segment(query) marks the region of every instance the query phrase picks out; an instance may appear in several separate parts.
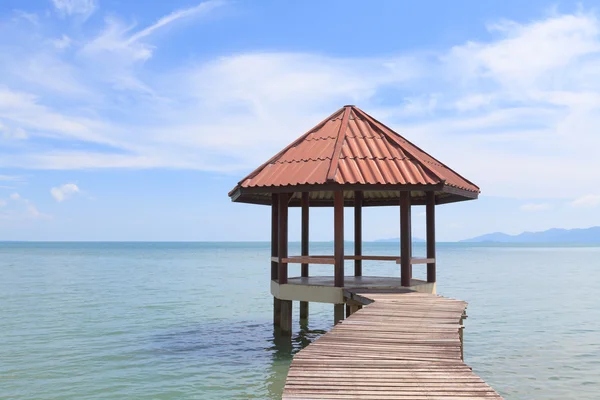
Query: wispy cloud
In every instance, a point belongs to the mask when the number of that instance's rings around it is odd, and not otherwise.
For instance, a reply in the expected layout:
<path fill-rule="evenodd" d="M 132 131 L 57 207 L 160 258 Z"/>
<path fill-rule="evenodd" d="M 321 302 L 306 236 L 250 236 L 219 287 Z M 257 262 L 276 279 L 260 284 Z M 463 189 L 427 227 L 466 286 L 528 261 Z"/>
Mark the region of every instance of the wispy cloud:
<path fill-rule="evenodd" d="M 182 168 L 212 170 L 248 170 L 263 161 L 342 104 L 355 103 L 385 122 L 482 187 L 483 194 L 534 198 L 557 197 L 556 184 L 561 181 L 571 196 L 585 195 L 591 183 L 598 182 L 600 137 L 594 129 L 600 122 L 600 23 L 594 13 L 556 14 L 528 23 L 505 21 L 489 26 L 491 40 L 461 43 L 436 53 L 414 53 L 391 56 L 347 58 L 306 53 L 251 51 L 182 62 L 176 68 L 145 62 L 156 54 L 156 33 L 189 18 L 206 16 L 225 3 L 214 0 L 168 14 L 142 29 L 112 16 L 98 35 L 80 35 L 75 31 L 65 32 L 60 45 L 54 42 L 56 33 L 23 52 L 21 56 L 0 64 L 0 117 L 10 132 L 22 132 L 22 140 L 0 137 L 12 147 L 0 146 L 0 166 L 45 169 L 111 168 Z M 394 100 L 381 102 L 392 91 Z M 523 205 L 532 212 L 538 205 Z"/>
<path fill-rule="evenodd" d="M 8 218 L 17 218 L 46 219 L 51 218 L 51 216 L 40 212 L 34 204 L 29 200 L 22 197 L 19 193 L 15 192 L 9 196 L 9 201 L 4 201 L 3 213 L 0 216 L 5 219 Z"/>
<path fill-rule="evenodd" d="M 546 203 L 528 203 L 530 204 L 525 204 L 520 207 L 521 210 L 526 211 L 539 211 L 552 209 L 550 205 Z"/>
<path fill-rule="evenodd" d="M 73 195 L 80 192 L 79 188 L 76 184 L 72 183 L 68 183 L 60 186 L 51 188 L 50 193 L 57 202 L 61 202 L 69 198 Z"/>
<path fill-rule="evenodd" d="M 227 2 L 218 0 L 212 0 L 201 3 L 194 7 L 175 11 L 161 18 L 154 24 L 137 32 L 130 36 L 127 42 L 132 43 L 137 41 L 151 34 L 155 31 L 179 19 L 200 14 L 205 14 L 210 12 L 218 7 L 223 6 Z"/>
<path fill-rule="evenodd" d="M 79 15 L 87 18 L 90 15 L 96 10 L 97 6 L 95 0 L 52 0 L 53 4 L 59 13 L 64 16 Z"/>
<path fill-rule="evenodd" d="M 600 195 L 586 195 L 576 199 L 570 203 L 571 206 L 576 207 L 595 207 L 600 205 Z"/>

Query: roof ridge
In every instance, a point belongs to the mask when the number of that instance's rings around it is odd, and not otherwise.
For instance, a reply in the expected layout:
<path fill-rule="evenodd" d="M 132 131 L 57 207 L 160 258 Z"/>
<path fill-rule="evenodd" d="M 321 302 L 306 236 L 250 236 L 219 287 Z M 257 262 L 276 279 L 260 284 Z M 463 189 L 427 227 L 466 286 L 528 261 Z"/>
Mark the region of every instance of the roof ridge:
<path fill-rule="evenodd" d="M 344 106 L 344 114 L 341 122 L 332 156 L 331 163 L 328 170 L 326 177 L 326 181 L 331 182 L 335 181 L 335 176 L 337 168 L 338 168 L 339 160 L 342 150 L 343 143 L 345 139 L 346 132 L 348 128 L 349 122 L 350 113 L 352 112 L 352 106 Z"/>
<path fill-rule="evenodd" d="M 422 168 L 430 173 L 438 179 L 439 179 L 441 183 L 445 183 L 446 179 L 438 173 L 426 165 L 426 162 L 409 150 L 408 150 L 399 142 L 397 138 L 391 135 L 379 126 L 377 125 L 381 125 L 389 130 L 394 133 L 396 133 L 385 125 L 375 119 L 365 112 L 361 110 L 357 107 L 355 107 L 356 111 L 364 117 L 378 130 L 386 137 L 390 138 L 396 144 L 401 147 L 402 151 L 412 157 Z M 412 145 L 419 150 L 422 151 L 422 150 L 398 134 L 395 134 L 407 142 Z M 423 152 L 424 153 L 428 155 L 427 153 Z"/>
<path fill-rule="evenodd" d="M 377 120 L 362 110 L 355 106 L 354 107 L 357 111 L 373 122 L 382 126 L 393 133 L 400 137 L 406 142 L 436 162 L 441 166 L 449 170 L 468 183 L 472 185 L 479 190 L 480 188 L 474 183 L 466 178 L 431 155 L 404 137 L 398 134 L 393 130 L 383 123 Z M 401 144 L 397 142 L 397 138 L 380 129 L 385 136 L 392 138 L 392 140 L 401 146 Z M 416 158 L 419 163 L 423 164 L 428 162 L 419 158 L 414 155 L 408 150 L 407 153 Z M 434 175 L 441 179 L 445 182 L 445 180 L 437 173 L 426 166 L 423 166 L 428 170 L 434 173 Z M 403 150 L 407 150 L 403 148 Z"/>

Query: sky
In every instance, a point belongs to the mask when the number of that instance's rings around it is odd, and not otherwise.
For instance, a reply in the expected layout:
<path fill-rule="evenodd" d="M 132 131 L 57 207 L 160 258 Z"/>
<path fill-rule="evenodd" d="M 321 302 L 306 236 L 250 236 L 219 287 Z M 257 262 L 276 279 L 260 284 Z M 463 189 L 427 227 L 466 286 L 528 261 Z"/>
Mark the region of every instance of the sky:
<path fill-rule="evenodd" d="M 583 228 L 600 224 L 600 13 L 596 2 L 496 1 L 305 1 L 301 2 L 247 1 L 3 0 L 0 4 L 0 240 L 269 241 L 270 208 L 263 206 L 232 203 L 227 194 L 241 178 L 342 105 L 355 104 L 481 187 L 479 200 L 439 206 L 437 213 L 437 234 L 440 241 L 452 241 L 497 231 L 515 234 L 552 228 Z M 399 237 L 399 211 L 396 206 L 364 210 L 364 240 Z M 312 210 L 310 235 L 313 240 L 333 239 L 333 210 Z M 413 236 L 424 237 L 424 210 L 417 206 L 413 212 Z M 291 210 L 289 240 L 300 239 L 299 212 Z M 351 210 L 347 210 L 346 232 L 352 232 Z"/>

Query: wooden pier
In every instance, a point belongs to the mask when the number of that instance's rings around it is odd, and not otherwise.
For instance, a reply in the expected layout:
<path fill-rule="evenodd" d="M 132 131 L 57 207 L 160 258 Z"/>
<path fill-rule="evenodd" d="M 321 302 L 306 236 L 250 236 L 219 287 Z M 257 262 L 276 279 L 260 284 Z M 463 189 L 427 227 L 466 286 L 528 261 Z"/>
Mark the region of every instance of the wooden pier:
<path fill-rule="evenodd" d="M 381 290 L 356 289 L 345 291 L 348 304 L 356 310 L 360 304 L 365 306 L 337 324 L 333 329 L 296 354 L 290 367 L 282 399 L 502 399 L 502 397 L 473 372 L 463 361 L 462 340 L 462 322 L 467 303 L 431 294 L 413 292 L 405 289 Z"/>

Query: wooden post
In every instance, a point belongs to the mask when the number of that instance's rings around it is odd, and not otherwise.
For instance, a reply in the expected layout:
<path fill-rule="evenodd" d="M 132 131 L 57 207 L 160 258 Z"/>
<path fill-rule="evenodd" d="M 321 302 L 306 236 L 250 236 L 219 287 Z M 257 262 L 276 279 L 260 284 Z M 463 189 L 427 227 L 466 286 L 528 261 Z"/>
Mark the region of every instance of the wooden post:
<path fill-rule="evenodd" d="M 334 324 L 336 324 L 341 321 L 344 320 L 344 306 L 346 306 L 342 303 L 340 304 L 334 304 Z"/>
<path fill-rule="evenodd" d="M 281 300 L 275 297 L 273 297 L 274 301 L 274 309 L 273 322 L 274 326 L 280 326 L 281 314 Z"/>
<path fill-rule="evenodd" d="M 354 233 L 354 238 L 355 256 L 362 256 L 362 215 L 363 193 L 362 191 L 355 191 L 354 218 L 355 218 L 354 225 L 355 232 Z M 355 276 L 362 276 L 362 260 L 356 259 L 354 263 Z"/>
<path fill-rule="evenodd" d="M 309 192 L 303 192 L 301 199 L 301 256 L 309 256 Z M 300 320 L 302 321 L 308 319 L 309 308 L 309 304 L 305 301 L 300 301 Z M 301 277 L 309 277 L 309 264 L 304 262 L 301 266 Z"/>
<path fill-rule="evenodd" d="M 300 301 L 300 320 L 303 321 L 307 320 L 308 319 L 309 309 L 309 303 L 306 301 Z"/>
<path fill-rule="evenodd" d="M 461 360 L 464 361 L 464 327 L 463 322 L 466 317 L 467 316 L 463 313 L 460 320 L 459 334 L 460 340 Z"/>
<path fill-rule="evenodd" d="M 278 226 L 279 222 L 278 217 L 278 194 L 272 194 L 272 210 L 271 217 L 272 221 L 271 230 L 271 257 L 277 257 L 278 253 Z M 278 262 L 274 261 L 271 261 L 271 280 L 278 280 Z"/>
<path fill-rule="evenodd" d="M 427 265 L 427 282 L 433 283 L 436 282 L 436 263 L 435 256 L 436 258 L 435 227 L 435 194 L 432 190 L 426 193 L 426 231 L 427 253 L 427 258 L 435 260 Z"/>
<path fill-rule="evenodd" d="M 303 192 L 301 199 L 301 256 L 309 256 L 309 192 Z M 308 263 L 302 263 L 301 266 L 301 277 L 309 277 L 309 267 Z"/>
<path fill-rule="evenodd" d="M 338 190 L 334 192 L 334 258 L 335 262 L 334 273 L 334 281 L 335 287 L 344 287 L 344 205 L 343 190 Z M 343 316 L 343 303 L 341 306 Z"/>
<path fill-rule="evenodd" d="M 272 194 L 271 221 L 271 257 L 277 257 L 278 251 L 278 226 L 279 222 L 278 215 L 278 208 L 279 206 L 278 202 L 279 198 L 278 194 Z M 277 297 L 273 297 L 274 302 L 273 315 L 273 322 L 274 326 L 280 326 L 281 310 L 281 302 Z M 271 261 L 271 280 L 278 280 L 278 273 L 279 263 L 275 261 Z"/>
<path fill-rule="evenodd" d="M 281 334 L 285 336 L 291 336 L 292 328 L 292 300 L 280 300 L 281 304 L 281 313 L 280 326 Z"/>
<path fill-rule="evenodd" d="M 288 264 L 283 262 L 283 258 L 287 258 L 288 254 L 288 209 L 289 193 L 283 193 L 279 194 L 278 209 L 278 259 L 278 280 L 279 284 L 287 284 L 288 276 Z"/>
<path fill-rule="evenodd" d="M 411 193 L 408 191 L 404 191 L 400 193 L 400 209 L 401 247 L 401 285 L 408 288 L 411 284 L 412 274 L 412 250 L 411 227 Z"/>

